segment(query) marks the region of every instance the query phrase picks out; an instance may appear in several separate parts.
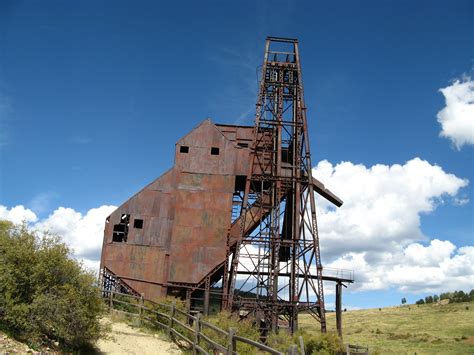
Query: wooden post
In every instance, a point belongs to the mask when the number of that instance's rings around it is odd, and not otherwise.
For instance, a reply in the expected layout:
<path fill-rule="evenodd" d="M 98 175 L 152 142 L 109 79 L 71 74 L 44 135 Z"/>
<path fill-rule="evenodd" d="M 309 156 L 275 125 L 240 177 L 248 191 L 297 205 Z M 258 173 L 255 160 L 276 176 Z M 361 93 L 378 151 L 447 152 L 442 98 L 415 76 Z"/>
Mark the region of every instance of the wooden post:
<path fill-rule="evenodd" d="M 139 303 L 139 321 L 140 325 L 142 325 L 143 315 L 144 298 L 144 295 L 143 292 L 140 296 Z"/>
<path fill-rule="evenodd" d="M 110 290 L 109 295 L 109 309 L 111 313 L 113 309 L 113 292 L 114 291 Z"/>
<path fill-rule="evenodd" d="M 289 355 L 296 355 L 298 351 L 297 346 L 296 344 L 291 344 L 293 345 L 290 345 L 288 352 Z"/>
<path fill-rule="evenodd" d="M 234 328 L 230 328 L 229 330 L 228 349 L 228 355 L 233 355 L 236 351 L 236 341 L 234 337 L 235 335 L 235 330 Z"/>
<path fill-rule="evenodd" d="M 168 335 L 171 336 L 171 330 L 173 327 L 174 316 L 175 314 L 176 302 L 174 299 L 173 301 L 170 308 L 171 309 L 170 314 L 169 324 L 168 329 Z"/>
<path fill-rule="evenodd" d="M 200 333 L 201 327 L 201 322 L 200 317 L 201 319 L 201 314 L 197 312 L 194 327 L 194 331 L 195 335 L 193 345 L 193 354 L 198 354 L 198 352 L 196 348 L 196 346 L 199 346 Z"/>
<path fill-rule="evenodd" d="M 191 295 L 192 291 L 189 289 L 187 289 L 186 292 L 186 298 L 185 305 L 187 314 L 188 313 L 190 313 L 191 309 Z"/>
<path fill-rule="evenodd" d="M 205 316 L 208 316 L 209 314 L 209 309 L 210 291 L 210 277 L 207 277 L 205 282 L 204 301 L 204 310 L 203 312 Z"/>
<path fill-rule="evenodd" d="M 342 288 L 342 283 L 337 281 L 336 286 L 336 321 L 337 331 L 340 338 L 342 339 Z"/>
<path fill-rule="evenodd" d="M 301 355 L 305 355 L 305 348 L 303 338 L 302 336 L 299 336 L 300 349 Z"/>

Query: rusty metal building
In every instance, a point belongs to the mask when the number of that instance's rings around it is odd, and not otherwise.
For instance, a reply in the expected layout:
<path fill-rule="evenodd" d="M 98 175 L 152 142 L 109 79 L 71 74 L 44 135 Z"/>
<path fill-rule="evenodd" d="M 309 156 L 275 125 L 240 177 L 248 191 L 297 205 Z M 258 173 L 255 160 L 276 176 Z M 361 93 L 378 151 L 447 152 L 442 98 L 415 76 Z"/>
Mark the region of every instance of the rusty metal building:
<path fill-rule="evenodd" d="M 236 239 L 240 232 L 239 227 L 232 231 L 232 208 L 233 194 L 245 178 L 249 162 L 249 146 L 253 138 L 253 126 L 235 126 L 214 124 L 211 120 L 207 119 L 176 143 L 174 167 L 169 170 L 128 200 L 109 216 L 106 221 L 101 260 L 101 269 L 116 276 L 134 291 L 152 299 L 170 294 L 182 295 L 203 283 L 207 276 L 224 262 L 226 253 L 227 234 L 234 232 Z"/>
<path fill-rule="evenodd" d="M 236 256 L 245 236 L 252 236 L 278 203 L 290 204 L 291 188 L 281 189 L 273 205 L 269 206 L 270 197 L 263 194 L 251 204 L 245 197 L 255 176 L 266 176 L 282 185 L 289 178 L 311 197 L 314 191 L 339 207 L 343 202 L 310 174 L 310 163 L 306 168 L 295 166 L 309 156 L 309 143 L 305 154 L 301 149 L 301 159 L 288 152 L 301 143 L 295 138 L 307 135 L 297 40 L 268 38 L 266 48 L 260 97 L 277 97 L 275 93 L 268 92 L 269 86 L 294 88 L 291 94 L 284 94 L 291 110 L 286 110 L 281 103 L 266 128 L 260 125 L 248 126 L 217 124 L 207 119 L 176 143 L 174 166 L 119 207 L 106 220 L 101 260 L 101 275 L 104 288 L 116 288 L 143 295 L 149 299 L 172 295 L 185 299 L 188 307 L 208 313 L 212 296 L 222 306 L 232 307 L 235 284 L 236 275 L 252 275 L 253 271 L 236 271 Z M 279 229 L 277 234 L 280 262 L 289 260 L 283 253 L 299 243 L 306 253 L 309 249 L 317 247 L 318 275 L 309 275 L 310 266 L 307 266 L 308 275 L 295 274 L 293 280 L 301 279 L 311 284 L 316 279 L 320 284 L 317 302 L 304 301 L 294 294 L 287 302 L 289 309 L 310 308 L 310 302 L 318 310 L 323 332 L 326 328 L 324 317 L 324 298 L 322 292 L 322 281 L 336 282 L 337 327 L 341 335 L 341 305 L 342 285 L 353 282 L 352 272 L 327 270 L 322 276 L 319 255 L 319 242 L 310 244 L 300 239 L 296 232 L 292 232 L 294 241 L 286 248 L 284 232 Z M 283 52 L 270 52 L 270 42 L 284 42 L 293 46 L 293 52 L 285 53 L 286 59 L 278 62 L 277 55 Z M 268 274 L 285 278 L 290 277 L 281 270 L 277 261 Z M 282 127 L 292 132 L 286 140 L 294 142 L 287 146 L 282 143 Z M 304 229 L 304 207 L 300 217 L 291 217 L 303 227 L 295 226 L 294 231 Z M 278 299 L 272 308 L 278 313 L 284 299 Z M 275 152 L 266 150 L 266 146 L 280 146 Z M 271 163 L 258 165 L 252 163 L 255 159 Z M 296 178 L 290 171 L 301 171 L 301 177 Z M 285 121 L 284 112 L 290 112 L 290 121 Z M 280 175 L 271 170 L 272 160 Z M 255 273 L 260 275 L 261 267 L 257 266 Z M 289 314 L 290 323 L 297 317 Z M 272 76 L 277 70 L 285 74 Z M 260 233 L 259 240 L 268 233 Z M 268 294 L 262 302 L 269 302 Z M 297 321 L 291 328 L 296 331 Z M 229 265 L 232 256 L 234 266 Z M 300 133 L 293 127 L 300 127 Z M 290 164 L 290 155 L 294 162 Z M 273 243 L 273 236 L 268 243 Z M 228 281 L 233 277 L 234 283 Z"/>

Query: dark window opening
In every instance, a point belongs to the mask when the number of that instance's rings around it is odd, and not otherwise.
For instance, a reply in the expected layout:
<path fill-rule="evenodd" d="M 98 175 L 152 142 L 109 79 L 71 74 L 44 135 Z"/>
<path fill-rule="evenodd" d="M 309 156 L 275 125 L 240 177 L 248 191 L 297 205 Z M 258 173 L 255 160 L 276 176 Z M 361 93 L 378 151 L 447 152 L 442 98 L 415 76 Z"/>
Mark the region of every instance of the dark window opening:
<path fill-rule="evenodd" d="M 249 144 L 247 143 L 237 143 L 237 145 L 241 147 L 248 148 L 249 146 Z"/>
<path fill-rule="evenodd" d="M 129 225 L 130 215 L 128 214 L 122 214 L 119 224 L 115 224 L 113 230 L 112 242 L 127 242 L 128 233 L 129 229 Z"/>
<path fill-rule="evenodd" d="M 219 155 L 219 148 L 217 147 L 212 147 L 211 150 L 211 155 Z"/>
<path fill-rule="evenodd" d="M 180 146 L 180 153 L 188 153 L 189 151 L 189 147 L 187 146 Z"/>
<path fill-rule="evenodd" d="M 141 219 L 135 219 L 134 222 L 134 228 L 138 229 L 142 229 L 143 227 L 143 220 Z"/>
<path fill-rule="evenodd" d="M 246 182 L 246 178 L 248 178 L 244 175 L 237 175 L 235 178 L 235 192 L 243 191 L 245 190 Z"/>
<path fill-rule="evenodd" d="M 282 162 L 289 162 L 289 152 L 287 148 L 282 148 L 281 153 L 281 158 Z"/>

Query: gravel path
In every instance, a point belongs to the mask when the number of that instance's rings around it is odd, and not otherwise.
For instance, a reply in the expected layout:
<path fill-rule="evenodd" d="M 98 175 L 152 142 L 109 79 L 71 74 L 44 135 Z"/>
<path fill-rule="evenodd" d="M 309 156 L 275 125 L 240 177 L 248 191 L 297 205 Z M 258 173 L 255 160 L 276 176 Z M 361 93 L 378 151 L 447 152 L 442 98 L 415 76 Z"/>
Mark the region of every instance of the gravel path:
<path fill-rule="evenodd" d="M 177 345 L 172 342 L 160 339 L 158 335 L 145 333 L 124 323 L 118 322 L 114 322 L 112 325 L 112 330 L 108 340 L 99 340 L 96 347 L 100 353 L 111 354 L 182 354 Z"/>

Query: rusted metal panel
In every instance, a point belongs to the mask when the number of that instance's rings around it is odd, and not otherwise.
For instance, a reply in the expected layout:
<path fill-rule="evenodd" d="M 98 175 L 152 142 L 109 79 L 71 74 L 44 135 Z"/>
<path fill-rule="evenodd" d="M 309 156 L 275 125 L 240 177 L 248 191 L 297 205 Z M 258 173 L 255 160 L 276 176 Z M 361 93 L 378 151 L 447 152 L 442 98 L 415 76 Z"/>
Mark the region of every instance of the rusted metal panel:
<path fill-rule="evenodd" d="M 167 277 L 163 273 L 165 266 L 165 258 L 166 252 L 163 248 L 148 246 L 141 246 L 122 243 L 114 243 L 107 246 L 107 251 L 103 258 L 104 265 L 111 270 L 133 288 L 141 293 L 146 293 L 147 297 L 153 298 L 163 293 L 162 289 Z M 136 286 L 140 283 L 140 287 L 133 287 L 132 283 Z"/>
<path fill-rule="evenodd" d="M 197 174 L 181 173 L 176 192 L 176 214 L 170 250 L 170 265 L 169 282 L 197 283 L 214 267 L 225 258 L 225 248 L 231 212 L 232 196 L 234 190 L 235 178 L 230 175 Z"/>

